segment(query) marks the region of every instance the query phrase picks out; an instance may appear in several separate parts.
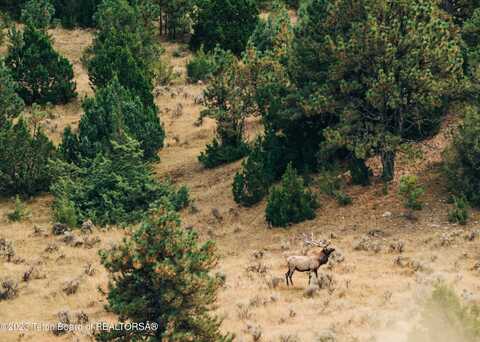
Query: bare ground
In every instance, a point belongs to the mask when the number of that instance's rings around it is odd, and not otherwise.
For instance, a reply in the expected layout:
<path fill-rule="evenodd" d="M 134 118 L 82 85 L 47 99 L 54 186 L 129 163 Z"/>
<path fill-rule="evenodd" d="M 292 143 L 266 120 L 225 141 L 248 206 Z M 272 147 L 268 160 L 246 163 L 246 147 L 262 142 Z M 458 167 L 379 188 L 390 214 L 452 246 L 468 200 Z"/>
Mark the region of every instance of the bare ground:
<path fill-rule="evenodd" d="M 226 274 L 226 285 L 219 293 L 214 312 L 224 319 L 222 329 L 236 334 L 239 341 L 253 341 L 253 330 L 261 331 L 261 341 L 316 341 L 316 336 L 327 330 L 335 334 L 338 341 L 370 341 L 403 342 L 419 311 L 419 304 L 428 294 L 436 279 L 442 279 L 453 285 L 459 293 L 477 300 L 479 272 L 471 269 L 480 258 L 478 235 L 471 241 L 464 236 L 478 230 L 478 212 L 474 211 L 467 227 L 448 224 L 447 213 L 449 208 L 438 167 L 442 151 L 448 142 L 448 135 L 440 134 L 421 146 L 426 156 L 415 162 L 400 160 L 396 179 L 384 195 L 383 185 L 377 182 L 365 188 L 350 186 L 346 190 L 353 199 L 353 206 L 339 207 L 334 200 L 324 197 L 316 219 L 285 229 L 268 229 L 264 219 L 265 202 L 248 209 L 238 207 L 232 199 L 231 188 L 232 177 L 240 167 L 240 162 L 212 170 L 204 170 L 197 161 L 197 156 L 212 138 L 215 126 L 209 119 L 200 128 L 194 125 L 201 108 L 194 100 L 202 91 L 204 85 L 190 85 L 185 83 L 184 66 L 188 57 L 172 58 L 172 63 L 182 76 L 175 84 L 160 91 L 157 100 L 167 135 L 166 146 L 160 153 L 161 161 L 154 167 L 159 178 L 168 177 L 189 187 L 196 204 L 182 213 L 184 227 L 192 225 L 199 231 L 202 240 L 215 239 L 221 259 L 217 269 Z M 58 311 L 85 312 L 91 321 L 114 321 L 115 317 L 105 311 L 106 298 L 101 292 L 107 289 L 108 275 L 99 263 L 98 250 L 119 241 L 126 233 L 116 228 L 97 230 L 92 234 L 100 238 L 100 243 L 91 248 L 69 246 L 51 234 L 51 197 L 45 194 L 27 202 L 32 217 L 21 223 L 9 223 L 4 216 L 13 209 L 13 200 L 0 201 L 0 237 L 12 241 L 16 254 L 15 263 L 0 258 L 0 278 L 12 278 L 20 283 L 17 298 L 0 302 L 0 322 L 56 322 Z M 330 239 L 345 260 L 320 269 L 322 273 L 330 275 L 333 282 L 312 298 L 306 298 L 307 275 L 298 273 L 294 275 L 295 286 L 288 288 L 284 283 L 285 257 L 291 254 L 300 253 L 303 247 L 296 238 L 303 232 Z M 70 104 L 53 108 L 55 117 L 48 125 L 48 133 L 57 143 L 66 124 L 76 126 L 81 116 L 81 98 L 92 94 L 86 73 L 80 62 L 81 53 L 91 41 L 91 34 L 84 31 L 52 30 L 56 47 L 74 64 L 79 99 Z M 424 209 L 416 214 L 415 220 L 407 219 L 397 192 L 398 176 L 408 173 L 416 173 L 427 190 Z M 50 332 L 18 331 L 10 332 L 0 331 L 0 341 L 88 341 L 92 337 L 79 331 L 56 337 Z M 62 290 L 64 283 L 73 279 L 79 280 L 78 292 L 68 295 Z M 36 276 L 26 282 L 21 279 L 30 266 L 36 267 Z M 252 136 L 259 130 L 258 122 L 253 120 L 248 123 L 248 133 Z M 359 240 L 368 235 L 366 250 L 355 250 Z M 390 245 L 398 246 L 398 241 L 404 241 L 404 252 L 390 251 Z M 87 275 L 84 270 L 88 264 L 95 268 L 94 275 Z M 167 44 L 167 53 L 171 55 L 178 45 Z M 42 228 L 46 234 L 34 234 L 34 226 Z M 455 122 L 450 118 L 442 132 Z M 213 208 L 219 211 L 221 219 L 212 214 Z M 278 277 L 279 285 L 272 284 L 273 277 Z"/>

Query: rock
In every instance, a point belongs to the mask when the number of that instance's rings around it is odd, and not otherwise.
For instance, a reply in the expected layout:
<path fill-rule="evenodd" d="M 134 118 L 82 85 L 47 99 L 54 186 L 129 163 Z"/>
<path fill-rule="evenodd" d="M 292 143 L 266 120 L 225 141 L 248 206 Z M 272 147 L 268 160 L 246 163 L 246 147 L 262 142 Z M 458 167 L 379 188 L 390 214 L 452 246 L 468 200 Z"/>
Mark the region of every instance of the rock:
<path fill-rule="evenodd" d="M 74 294 L 77 292 L 80 285 L 80 283 L 77 279 L 73 279 L 73 280 L 66 281 L 63 285 L 62 290 L 65 294 L 70 295 Z"/>
<path fill-rule="evenodd" d="M 334 342 L 336 341 L 336 337 L 334 333 L 333 332 L 329 330 L 325 330 L 318 333 L 317 334 L 314 341 L 317 342 Z"/>
<path fill-rule="evenodd" d="M 94 247 L 97 244 L 101 242 L 100 238 L 98 236 L 92 237 L 91 238 L 87 236 L 86 238 L 85 236 L 82 242 L 82 243 L 84 247 L 90 249 Z"/>
<path fill-rule="evenodd" d="M 61 237 L 61 241 L 62 241 L 68 245 L 75 247 L 77 247 L 82 246 L 84 242 L 77 236 L 73 233 L 69 231 L 68 231 L 64 233 L 65 234 Z"/>
<path fill-rule="evenodd" d="M 385 211 L 387 212 L 383 213 L 382 217 L 387 218 L 388 218 L 392 217 L 392 213 L 389 211 Z"/>
<path fill-rule="evenodd" d="M 212 209 L 212 214 L 218 221 L 222 221 L 223 219 L 223 217 L 220 212 L 219 209 L 215 208 Z"/>
<path fill-rule="evenodd" d="M 52 233 L 55 235 L 62 235 L 66 232 L 71 230 L 70 229 L 68 226 L 68 225 L 60 223 L 55 223 L 52 228 Z"/>
<path fill-rule="evenodd" d="M 81 226 L 81 231 L 85 233 L 92 233 L 95 228 L 94 224 L 93 223 L 89 218 L 88 220 L 84 221 Z"/>

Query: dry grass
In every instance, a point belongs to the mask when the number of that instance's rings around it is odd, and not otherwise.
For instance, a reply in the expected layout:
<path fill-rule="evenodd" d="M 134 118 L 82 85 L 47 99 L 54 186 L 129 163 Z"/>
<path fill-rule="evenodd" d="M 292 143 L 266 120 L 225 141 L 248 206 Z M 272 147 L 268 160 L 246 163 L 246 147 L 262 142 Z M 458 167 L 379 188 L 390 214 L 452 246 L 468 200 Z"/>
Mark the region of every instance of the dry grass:
<path fill-rule="evenodd" d="M 212 170 L 203 170 L 195 158 L 212 138 L 216 125 L 209 119 L 200 127 L 193 126 L 202 108 L 194 103 L 194 97 L 200 95 L 204 86 L 184 84 L 184 75 L 156 98 L 167 134 L 167 146 L 160 152 L 161 162 L 154 167 L 159 177 L 169 177 L 190 187 L 198 212 L 186 210 L 182 213 L 184 226 L 193 225 L 199 232 L 202 239 L 216 239 L 221 257 L 219 269 L 226 274 L 226 287 L 219 292 L 216 312 L 224 318 L 223 329 L 236 333 L 240 341 L 251 341 L 254 328 L 262 330 L 262 341 L 284 341 L 290 336 L 300 341 L 314 341 L 314 337 L 326 329 L 333 331 L 339 341 L 365 341 L 378 334 L 378 341 L 404 342 L 405 332 L 417 310 L 417 302 L 423 298 L 436 278 L 444 278 L 460 290 L 478 292 L 478 272 L 470 269 L 480 257 L 478 251 L 480 240 L 465 241 L 462 233 L 476 229 L 478 213 L 474 213 L 469 225 L 459 228 L 448 223 L 444 193 L 439 185 L 441 181 L 434 167 L 447 138 L 441 134 L 430 141 L 426 158 L 413 164 L 402 160 L 398 174 L 416 172 L 427 189 L 425 210 L 418 213 L 417 222 L 408 221 L 403 216 L 403 208 L 396 194 L 396 184 L 392 185 L 388 195 L 382 195 L 382 184 L 378 183 L 366 188 L 349 187 L 348 192 L 355 201 L 351 207 L 339 207 L 333 200 L 325 198 L 316 219 L 288 229 L 268 230 L 264 220 L 264 202 L 250 209 L 239 208 L 232 199 L 231 186 L 233 176 L 240 166 L 239 162 Z M 17 256 L 26 260 L 18 264 L 0 261 L 0 278 L 9 277 L 20 281 L 19 296 L 12 300 L 0 302 L 0 322 L 19 321 L 55 322 L 57 312 L 64 309 L 85 311 L 92 321 L 116 319 L 104 311 L 105 298 L 96 288 L 107 288 L 107 274 L 99 264 L 97 250 L 121 239 L 124 234 L 120 228 L 94 232 L 102 239 L 100 245 L 92 249 L 69 247 L 51 235 L 50 196 L 41 196 L 26 203 L 33 214 L 31 220 L 20 223 L 8 223 L 4 217 L 13 206 L 13 201 L 0 201 L 0 237 L 13 241 Z M 288 288 L 283 281 L 286 255 L 300 252 L 301 248 L 294 238 L 302 232 L 313 232 L 320 237 L 331 238 L 334 245 L 345 256 L 345 261 L 330 269 L 322 268 L 321 272 L 333 274 L 334 284 L 332 290 L 322 289 L 314 298 L 305 298 L 303 292 L 307 285 L 307 275 L 298 273 L 294 275 L 295 286 Z M 80 97 L 91 94 L 87 76 L 80 62 L 81 53 L 91 40 L 91 33 L 56 29 L 51 32 L 55 39 L 55 46 L 73 62 Z M 80 100 L 71 104 L 54 108 L 57 131 L 49 133 L 57 143 L 64 126 L 77 124 L 81 114 Z M 72 341 L 74 334 L 57 337 L 50 333 L 24 332 L 0 332 L 0 341 Z M 380 229 L 384 236 L 375 238 L 383 247 L 380 252 L 353 250 L 353 243 L 373 229 Z M 398 254 L 388 252 L 388 244 L 398 238 L 405 242 L 404 256 L 415 262 L 401 268 L 393 263 Z M 61 291 L 63 281 L 82 276 L 77 294 L 68 296 Z M 22 273 L 34 263 L 47 278 L 21 282 Z M 458 229 L 463 230 L 452 237 L 452 246 L 440 248 L 441 234 Z M 182 75 L 188 55 L 178 58 L 172 57 L 172 62 Z M 93 277 L 83 275 L 84 266 L 92 263 L 97 270 Z M 260 262 L 266 273 L 247 271 L 247 266 Z M 48 236 L 31 236 L 34 225 L 44 228 Z M 255 135 L 259 128 L 259 122 L 253 119 L 249 124 L 249 134 Z M 279 287 L 270 288 L 267 284 L 270 277 L 281 277 Z M 262 258 L 255 260 L 251 253 L 258 250 L 265 250 Z M 45 250 L 53 242 L 60 249 L 49 254 Z M 171 55 L 178 45 L 167 44 L 167 53 Z M 211 211 L 217 208 L 223 219 L 216 219 Z M 183 107 L 182 114 L 172 114 L 180 103 Z M 80 341 L 88 341 L 89 337 L 76 333 Z M 417 272 L 411 268 L 411 264 L 419 266 Z M 382 215 L 389 210 L 391 217 Z"/>

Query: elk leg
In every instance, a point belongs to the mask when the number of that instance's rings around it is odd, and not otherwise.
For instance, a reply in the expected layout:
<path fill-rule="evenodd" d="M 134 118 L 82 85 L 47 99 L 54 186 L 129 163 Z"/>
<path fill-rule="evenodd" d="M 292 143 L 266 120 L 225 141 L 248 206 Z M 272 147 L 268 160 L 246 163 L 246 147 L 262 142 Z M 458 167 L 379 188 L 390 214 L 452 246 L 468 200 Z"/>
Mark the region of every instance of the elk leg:
<path fill-rule="evenodd" d="M 290 283 L 293 287 L 294 284 L 293 283 L 293 274 L 295 270 L 291 270 L 289 275 Z"/>
<path fill-rule="evenodd" d="M 286 281 L 287 286 L 289 286 L 289 276 L 290 270 L 289 270 L 285 273 Z"/>

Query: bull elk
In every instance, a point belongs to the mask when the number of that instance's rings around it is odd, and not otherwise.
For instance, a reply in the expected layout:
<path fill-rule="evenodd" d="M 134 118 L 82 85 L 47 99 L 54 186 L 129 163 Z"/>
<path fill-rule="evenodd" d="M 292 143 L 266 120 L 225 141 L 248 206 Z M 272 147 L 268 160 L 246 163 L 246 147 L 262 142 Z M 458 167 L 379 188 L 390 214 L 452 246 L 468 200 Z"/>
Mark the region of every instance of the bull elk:
<path fill-rule="evenodd" d="M 289 282 L 293 287 L 293 282 L 292 278 L 295 271 L 304 272 L 309 272 L 309 285 L 311 280 L 311 273 L 313 272 L 318 280 L 318 269 L 323 265 L 327 263 L 331 254 L 335 251 L 335 248 L 329 247 L 330 243 L 331 242 L 321 241 L 313 239 L 313 234 L 310 239 L 304 233 L 303 240 L 305 245 L 320 247 L 321 251 L 312 255 L 303 256 L 291 256 L 287 258 L 288 270 L 285 275 L 286 279 L 287 286 L 289 286 Z"/>

